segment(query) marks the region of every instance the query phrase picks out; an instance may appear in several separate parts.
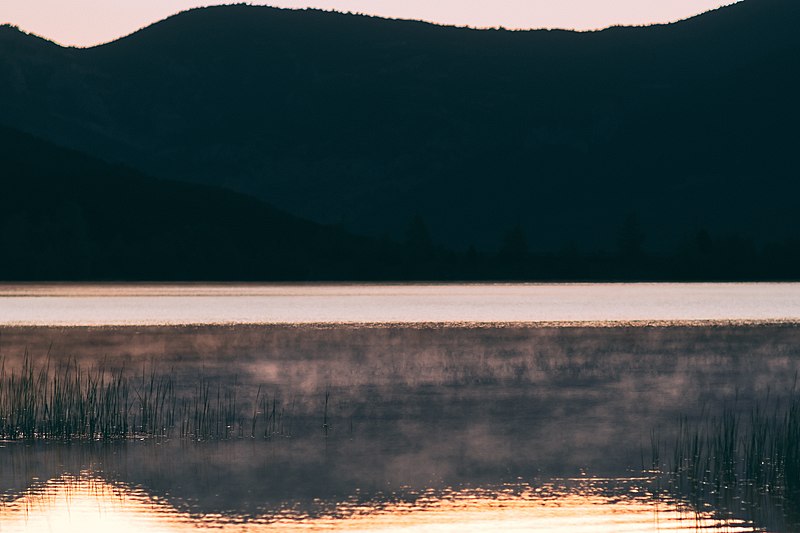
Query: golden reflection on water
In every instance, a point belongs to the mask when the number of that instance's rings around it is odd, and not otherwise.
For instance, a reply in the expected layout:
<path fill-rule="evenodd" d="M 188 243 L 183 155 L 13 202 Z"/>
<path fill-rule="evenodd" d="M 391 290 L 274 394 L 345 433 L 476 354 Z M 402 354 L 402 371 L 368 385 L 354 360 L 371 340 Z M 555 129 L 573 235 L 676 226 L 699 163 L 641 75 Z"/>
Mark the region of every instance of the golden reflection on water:
<path fill-rule="evenodd" d="M 528 487 L 495 490 L 431 491 L 410 502 L 340 503 L 335 512 L 322 516 L 309 516 L 290 509 L 272 515 L 254 518 L 212 514 L 200 515 L 178 510 L 165 500 L 149 494 L 144 490 L 109 482 L 86 472 L 79 476 L 66 475 L 37 485 L 15 499 L 5 501 L 0 507 L 0 532 L 112 532 L 117 533 L 146 531 L 173 532 L 206 530 L 251 532 L 273 530 L 285 531 L 454 532 L 475 532 L 502 529 L 504 533 L 517 531 L 618 532 L 701 530 L 735 532 L 756 530 L 741 521 L 716 519 L 710 512 L 700 513 L 676 502 L 660 501 L 648 494 L 616 496 L 604 495 L 589 483 L 567 491 Z"/>

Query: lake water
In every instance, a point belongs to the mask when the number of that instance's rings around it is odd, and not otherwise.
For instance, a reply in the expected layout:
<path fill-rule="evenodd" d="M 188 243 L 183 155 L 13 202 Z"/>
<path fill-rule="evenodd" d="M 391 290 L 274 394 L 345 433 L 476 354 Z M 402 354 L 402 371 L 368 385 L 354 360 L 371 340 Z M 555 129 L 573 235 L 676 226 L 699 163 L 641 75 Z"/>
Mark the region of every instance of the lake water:
<path fill-rule="evenodd" d="M 112 440 L 8 439 L 0 443 L 0 531 L 176 531 L 206 529 L 241 531 L 484 531 L 502 528 L 511 531 L 788 531 L 800 529 L 800 499 L 776 489 L 740 491 L 729 477 L 677 478 L 670 473 L 690 427 L 716 438 L 720 420 L 733 413 L 744 427 L 755 409 L 783 410 L 795 395 L 800 364 L 800 292 L 797 284 L 612 284 L 604 285 L 302 285 L 4 286 L 0 292 L 0 350 L 4 363 L 0 387 L 0 424 L 17 394 L 9 375 L 33 364 L 35 379 L 53 388 L 57 380 L 106 376 L 99 391 L 126 380 L 124 409 L 133 427 L 144 427 L 144 400 L 157 383 L 169 383 L 153 430 L 131 430 L 133 437 Z M 84 395 L 81 405 L 101 406 Z"/>
<path fill-rule="evenodd" d="M 671 321 L 800 321 L 800 283 L 662 284 L 559 284 L 385 285 L 352 284 L 326 285 L 24 285 L 0 286 L 0 325 L 126 325 L 370 323 L 501 323 Z"/>

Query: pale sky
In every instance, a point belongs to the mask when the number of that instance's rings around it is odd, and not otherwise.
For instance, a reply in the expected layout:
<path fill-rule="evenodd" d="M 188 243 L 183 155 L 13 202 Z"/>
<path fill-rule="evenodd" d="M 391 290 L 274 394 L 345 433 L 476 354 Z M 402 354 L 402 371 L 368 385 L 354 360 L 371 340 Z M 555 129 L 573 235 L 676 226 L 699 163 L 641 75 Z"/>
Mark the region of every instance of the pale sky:
<path fill-rule="evenodd" d="M 638 25 L 674 21 L 731 3 L 736 0 L 315 0 L 273 0 L 268 2 L 251 1 L 252 4 L 297 8 L 314 7 L 322 9 L 372 14 L 386 17 L 424 20 L 444 24 L 475 27 L 538 28 L 596 29 L 614 25 Z M 231 1 L 199 0 L 0 0 L 0 23 L 12 23 L 26 31 L 40 35 L 65 45 L 88 46 L 113 40 L 183 10 L 199 6 L 227 3 Z"/>

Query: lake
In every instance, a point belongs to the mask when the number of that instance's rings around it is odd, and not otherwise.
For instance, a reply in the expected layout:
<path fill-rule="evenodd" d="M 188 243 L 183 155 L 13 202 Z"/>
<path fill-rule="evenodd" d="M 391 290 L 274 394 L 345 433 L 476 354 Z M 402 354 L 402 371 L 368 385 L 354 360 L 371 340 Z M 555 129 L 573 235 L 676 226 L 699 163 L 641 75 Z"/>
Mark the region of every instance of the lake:
<path fill-rule="evenodd" d="M 173 285 L 84 285 L 76 284 L 0 286 L 0 325 L 126 325 L 370 323 L 441 323 L 445 324 L 474 323 L 677 321 L 741 321 L 800 320 L 800 283 L 738 283 L 720 284 L 650 283 L 620 284 L 446 284 L 413 285 L 401 284 L 199 285 L 195 284 Z"/>
<path fill-rule="evenodd" d="M 514 531 L 659 531 L 663 530 L 782 531 L 800 529 L 800 500 L 780 476 L 791 472 L 792 440 L 782 424 L 794 404 L 800 358 L 800 284 L 573 284 L 569 285 L 21 285 L 0 287 L 0 351 L 4 362 L 0 393 L 0 418 L 7 436 L 0 444 L 0 531 L 98 530 L 234 530 L 483 531 L 500 527 Z M 754 471 L 750 462 L 762 449 L 773 468 Z M 30 389 L 46 400 L 47 410 L 28 394 Z"/>

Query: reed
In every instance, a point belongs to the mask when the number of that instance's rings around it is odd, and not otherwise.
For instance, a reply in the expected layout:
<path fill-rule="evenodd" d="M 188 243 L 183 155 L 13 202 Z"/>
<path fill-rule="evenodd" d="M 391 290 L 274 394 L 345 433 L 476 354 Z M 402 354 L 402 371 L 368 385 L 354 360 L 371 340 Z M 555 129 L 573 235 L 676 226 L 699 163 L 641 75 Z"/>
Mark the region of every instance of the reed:
<path fill-rule="evenodd" d="M 701 417 L 700 421 L 691 423 L 685 418 L 681 419 L 673 443 L 659 439 L 654 432 L 651 437 L 652 461 L 673 476 L 676 485 L 686 488 L 693 494 L 720 494 L 726 491 L 746 491 L 783 497 L 794 497 L 800 490 L 800 396 L 793 393 L 789 398 L 755 402 L 749 412 L 737 409 L 735 405 L 724 408 L 719 415 Z"/>
<path fill-rule="evenodd" d="M 26 354 L 19 368 L 8 369 L 4 359 L 0 365 L 0 440 L 102 440 L 177 437 L 196 440 L 213 440 L 262 436 L 268 439 L 289 434 L 284 407 L 277 394 L 271 398 L 259 388 L 252 406 L 240 400 L 236 380 L 230 387 L 201 377 L 193 387 L 178 388 L 174 370 L 160 375 L 153 369 L 134 376 L 123 368 L 110 370 L 101 367 L 82 368 L 75 359 L 58 369 L 53 368 L 49 360 L 37 368 Z M 244 416 L 245 408 L 251 408 L 253 416 Z M 179 395 L 177 390 L 189 390 Z"/>

